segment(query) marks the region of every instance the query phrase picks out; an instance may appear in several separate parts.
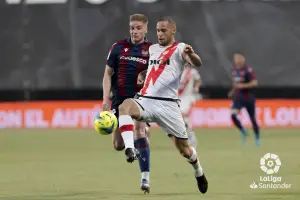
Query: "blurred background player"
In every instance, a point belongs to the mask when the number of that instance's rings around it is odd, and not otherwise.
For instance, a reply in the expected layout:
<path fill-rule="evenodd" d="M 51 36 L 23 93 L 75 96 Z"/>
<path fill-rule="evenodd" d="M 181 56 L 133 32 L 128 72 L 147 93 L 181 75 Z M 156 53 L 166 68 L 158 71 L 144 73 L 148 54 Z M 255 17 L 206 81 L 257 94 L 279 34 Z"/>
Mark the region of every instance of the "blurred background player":
<path fill-rule="evenodd" d="M 132 126 L 133 124 L 133 118 L 138 120 L 156 122 L 172 140 L 180 153 L 190 163 L 194 170 L 198 188 L 201 193 L 206 193 L 208 188 L 208 183 L 201 166 L 195 149 L 189 145 L 187 133 L 179 106 L 178 91 L 180 81 L 184 68 L 184 63 L 189 63 L 195 66 L 201 66 L 201 58 L 196 54 L 191 46 L 184 43 L 179 43 L 175 42 L 176 24 L 171 18 L 162 18 L 157 23 L 157 29 L 158 44 L 151 45 L 149 49 L 150 55 L 149 65 L 145 82 L 143 89 L 137 95 L 135 99 L 126 99 L 119 107 L 119 125 L 125 144 L 125 152 L 127 162 L 133 162 L 136 156 L 134 151 L 133 132 Z M 131 129 L 127 128 L 122 127 L 131 127 Z"/>
<path fill-rule="evenodd" d="M 197 139 L 195 134 L 192 128 L 192 125 L 190 121 L 190 114 L 192 107 L 193 103 L 200 98 L 199 90 L 200 88 L 201 81 L 199 72 L 195 69 L 189 64 L 186 64 L 181 78 L 180 85 L 178 92 L 179 97 L 181 101 L 180 105 L 180 109 L 186 126 L 190 145 L 196 148 L 197 143 Z"/>
<path fill-rule="evenodd" d="M 141 89 L 142 85 L 137 83 L 137 78 L 140 73 L 146 70 L 148 66 L 149 54 L 148 48 L 151 44 L 145 39 L 145 35 L 147 32 L 147 28 L 148 20 L 146 16 L 141 14 L 135 14 L 130 16 L 129 29 L 130 27 L 130 38 L 119 41 L 114 44 L 110 50 L 107 59 L 107 63 L 104 74 L 103 85 L 103 110 L 108 110 L 109 106 L 110 92 L 112 92 L 112 100 L 111 109 L 118 118 L 119 112 L 118 107 L 126 98 L 133 98 L 136 93 Z M 139 162 L 141 174 L 141 189 L 145 192 L 149 192 L 150 187 L 149 185 L 150 155 L 149 144 L 146 133 L 146 127 L 145 123 L 135 121 L 134 127 L 135 139 L 135 146 L 139 153 Z M 118 151 L 123 150 L 125 146 L 119 129 L 112 134 L 114 148 Z M 124 130 L 131 127 L 123 127 Z"/>
<path fill-rule="evenodd" d="M 248 67 L 245 63 L 245 56 L 239 52 L 234 52 L 233 57 L 234 67 L 232 72 L 233 80 L 233 87 L 228 95 L 233 101 L 231 109 L 231 117 L 233 122 L 236 127 L 240 130 L 241 134 L 242 143 L 244 143 L 247 133 L 237 116 L 240 112 L 242 108 L 246 108 L 250 118 L 253 128 L 255 135 L 255 140 L 256 146 L 260 145 L 260 132 L 257 122 L 255 114 L 255 97 L 252 91 L 252 88 L 256 87 L 258 84 L 253 72 L 252 68 Z"/>

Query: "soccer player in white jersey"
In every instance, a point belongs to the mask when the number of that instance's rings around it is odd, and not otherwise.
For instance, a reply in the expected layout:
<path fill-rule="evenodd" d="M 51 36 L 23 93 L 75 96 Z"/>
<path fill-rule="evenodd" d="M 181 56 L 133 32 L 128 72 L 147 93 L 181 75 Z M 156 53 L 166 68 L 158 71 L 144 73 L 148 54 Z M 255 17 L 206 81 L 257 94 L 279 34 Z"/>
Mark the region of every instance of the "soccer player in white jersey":
<path fill-rule="evenodd" d="M 156 122 L 166 133 L 172 140 L 180 153 L 192 166 L 195 172 L 195 176 L 197 181 L 198 189 L 201 193 L 206 193 L 208 187 L 208 183 L 201 166 L 195 149 L 189 145 L 187 131 L 179 107 L 178 90 L 185 63 L 189 63 L 194 66 L 201 66 L 201 58 L 196 54 L 191 46 L 184 43 L 179 43 L 175 41 L 176 23 L 170 18 L 161 18 L 157 23 L 157 30 L 158 44 L 151 45 L 149 49 L 150 58 L 146 78 L 143 89 L 138 93 L 134 99 L 126 99 L 119 107 L 119 125 L 122 137 L 125 144 L 125 153 L 127 161 L 131 163 L 136 159 L 136 151 L 134 148 L 133 125 L 133 119 L 149 122 Z"/>
<path fill-rule="evenodd" d="M 180 108 L 187 130 L 189 140 L 189 144 L 196 149 L 197 143 L 197 138 L 192 128 L 192 125 L 190 121 L 190 116 L 191 110 L 193 103 L 200 97 L 199 92 L 201 81 L 199 72 L 190 65 L 186 63 L 183 73 L 181 77 L 180 86 L 178 92 L 179 97 L 181 101 L 180 104 Z"/>

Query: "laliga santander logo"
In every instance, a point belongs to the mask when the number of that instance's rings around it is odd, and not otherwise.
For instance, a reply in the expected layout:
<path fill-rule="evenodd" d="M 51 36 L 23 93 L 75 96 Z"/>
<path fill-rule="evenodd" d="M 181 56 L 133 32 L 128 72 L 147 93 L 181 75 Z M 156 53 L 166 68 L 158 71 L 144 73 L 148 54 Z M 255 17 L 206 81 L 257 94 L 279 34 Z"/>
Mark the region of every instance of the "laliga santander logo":
<path fill-rule="evenodd" d="M 269 153 L 266 153 L 260 160 L 260 167 L 262 171 L 269 175 L 273 174 L 278 173 L 281 166 L 281 162 L 278 155 Z"/>
<path fill-rule="evenodd" d="M 261 176 L 259 177 L 259 181 L 253 181 L 251 185 L 250 183 L 250 188 L 253 189 L 290 189 L 292 184 L 287 183 L 282 181 L 282 177 L 273 175 L 279 172 L 281 166 L 281 162 L 278 155 L 270 153 L 266 153 L 260 160 L 260 166 L 261 170 L 267 174 L 267 176 Z"/>

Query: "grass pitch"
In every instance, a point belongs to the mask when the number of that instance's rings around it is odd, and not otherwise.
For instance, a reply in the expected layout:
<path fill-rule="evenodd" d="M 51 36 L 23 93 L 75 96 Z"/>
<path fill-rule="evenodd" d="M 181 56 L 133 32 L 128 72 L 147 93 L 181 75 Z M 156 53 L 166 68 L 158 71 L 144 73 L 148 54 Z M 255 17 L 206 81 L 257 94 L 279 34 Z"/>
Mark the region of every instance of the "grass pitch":
<path fill-rule="evenodd" d="M 151 191 L 150 195 L 144 195 L 139 189 L 139 183 L 140 177 L 138 163 L 129 164 L 125 162 L 124 152 L 117 152 L 112 149 L 111 137 L 98 135 L 92 130 L 38 130 L 0 130 L 0 200 L 92 200 L 96 199 L 113 200 L 192 200 L 196 199 L 207 200 L 253 200 L 271 199 L 300 200 L 300 129 L 262 130 L 262 144 L 261 148 L 255 148 L 252 133 L 248 139 L 246 146 L 242 147 L 239 140 L 239 133 L 233 129 L 200 129 L 196 130 L 199 142 L 198 149 L 199 157 L 209 182 L 209 189 L 207 194 L 203 195 L 197 191 L 192 168 L 178 153 L 169 139 L 158 129 L 152 129 L 151 142 Z M 248 186 L 254 181 L 259 181 L 260 176 L 265 176 L 260 167 L 260 158 L 268 152 L 278 154 L 282 163 L 281 169 L 276 176 L 282 176 L 282 181 L 293 185 L 291 189 L 252 189 Z"/>

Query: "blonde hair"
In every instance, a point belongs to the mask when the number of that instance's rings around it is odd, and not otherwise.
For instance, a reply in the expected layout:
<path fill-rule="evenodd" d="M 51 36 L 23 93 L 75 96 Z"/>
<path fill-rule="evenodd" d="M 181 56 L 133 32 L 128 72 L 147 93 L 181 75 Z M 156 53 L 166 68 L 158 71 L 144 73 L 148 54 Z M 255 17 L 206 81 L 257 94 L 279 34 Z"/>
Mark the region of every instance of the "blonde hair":
<path fill-rule="evenodd" d="M 145 15 L 141 14 L 134 14 L 130 16 L 130 21 L 140 21 L 146 24 L 148 24 L 148 19 Z"/>

